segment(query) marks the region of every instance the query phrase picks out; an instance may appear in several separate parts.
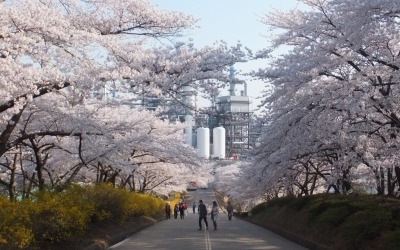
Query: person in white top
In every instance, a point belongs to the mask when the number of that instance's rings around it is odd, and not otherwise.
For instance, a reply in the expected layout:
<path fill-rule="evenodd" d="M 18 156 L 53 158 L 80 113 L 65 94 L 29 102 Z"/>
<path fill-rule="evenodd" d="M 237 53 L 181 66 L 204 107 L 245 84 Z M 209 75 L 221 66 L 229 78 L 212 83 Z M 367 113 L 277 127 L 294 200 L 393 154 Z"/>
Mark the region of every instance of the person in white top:
<path fill-rule="evenodd" d="M 210 213 L 211 217 L 211 219 L 213 222 L 214 230 L 217 230 L 217 222 L 219 210 L 218 211 L 218 206 L 216 201 L 213 201 L 213 203 L 212 208 Z"/>

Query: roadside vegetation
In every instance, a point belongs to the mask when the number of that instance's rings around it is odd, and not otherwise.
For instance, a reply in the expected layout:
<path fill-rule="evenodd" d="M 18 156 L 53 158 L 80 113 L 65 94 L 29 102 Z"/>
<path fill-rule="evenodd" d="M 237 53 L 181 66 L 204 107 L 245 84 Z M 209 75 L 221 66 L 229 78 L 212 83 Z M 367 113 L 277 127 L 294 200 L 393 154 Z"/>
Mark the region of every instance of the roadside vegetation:
<path fill-rule="evenodd" d="M 269 229 L 301 243 L 313 249 L 400 249 L 400 200 L 396 198 L 368 195 L 350 195 L 320 194 L 318 195 L 306 196 L 298 198 L 293 196 L 273 199 L 267 202 L 257 205 L 249 213 L 238 213 L 244 219 Z"/>
<path fill-rule="evenodd" d="M 74 185 L 67 189 L 61 192 L 55 192 L 41 191 L 22 201 L 10 201 L 8 197 L 0 197 L 0 249 L 51 249 L 52 246 L 71 240 L 83 240 L 82 237 L 92 225 L 100 225 L 106 221 L 120 222 L 121 223 L 130 219 L 139 218 L 145 216 L 152 218 L 160 218 L 164 212 L 165 200 L 151 195 L 132 192 L 105 184 L 99 184 L 98 185 L 82 186 Z M 87 243 L 81 243 L 82 246 Z"/>

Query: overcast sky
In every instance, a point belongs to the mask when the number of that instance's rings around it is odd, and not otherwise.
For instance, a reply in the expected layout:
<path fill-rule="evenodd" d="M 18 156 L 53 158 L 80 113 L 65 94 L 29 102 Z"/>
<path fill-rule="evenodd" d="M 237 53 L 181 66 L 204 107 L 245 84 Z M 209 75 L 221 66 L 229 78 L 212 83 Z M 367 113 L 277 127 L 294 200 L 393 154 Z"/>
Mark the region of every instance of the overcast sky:
<path fill-rule="evenodd" d="M 189 35 L 193 40 L 196 47 L 202 47 L 207 45 L 211 45 L 216 41 L 222 40 L 226 42 L 230 45 L 235 45 L 239 41 L 254 52 L 261 49 L 268 47 L 268 33 L 265 25 L 260 22 L 261 17 L 273 9 L 287 10 L 298 7 L 297 0 L 251 0 L 247 1 L 239 0 L 191 0 L 151 0 L 149 1 L 163 9 L 181 11 L 191 15 L 200 20 L 196 24 L 201 27 L 191 31 Z M 255 98 L 260 95 L 260 89 L 264 89 L 263 82 L 248 81 L 248 94 L 252 102 L 251 107 L 253 110 L 259 102 Z M 235 65 L 236 70 L 241 71 L 245 71 L 256 70 L 261 67 L 260 63 L 248 63 L 244 65 Z M 239 85 L 238 89 L 242 88 Z"/>

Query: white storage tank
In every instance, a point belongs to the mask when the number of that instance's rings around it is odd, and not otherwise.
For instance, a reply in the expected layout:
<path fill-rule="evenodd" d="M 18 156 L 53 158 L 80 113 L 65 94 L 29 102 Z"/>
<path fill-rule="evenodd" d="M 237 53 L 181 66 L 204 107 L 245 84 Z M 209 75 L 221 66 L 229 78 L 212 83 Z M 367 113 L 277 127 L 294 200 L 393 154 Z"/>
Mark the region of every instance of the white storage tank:
<path fill-rule="evenodd" d="M 213 157 L 217 157 L 221 159 L 224 159 L 225 157 L 225 128 L 221 127 L 217 127 L 213 129 Z"/>
<path fill-rule="evenodd" d="M 206 159 L 208 159 L 210 156 L 210 135 L 209 128 L 205 128 L 201 127 L 197 129 L 197 147 L 199 151 L 199 154 Z"/>
<path fill-rule="evenodd" d="M 185 118 L 185 122 L 187 126 L 185 129 L 185 140 L 186 144 L 193 146 L 192 145 L 192 131 L 193 119 L 191 115 L 186 115 Z"/>

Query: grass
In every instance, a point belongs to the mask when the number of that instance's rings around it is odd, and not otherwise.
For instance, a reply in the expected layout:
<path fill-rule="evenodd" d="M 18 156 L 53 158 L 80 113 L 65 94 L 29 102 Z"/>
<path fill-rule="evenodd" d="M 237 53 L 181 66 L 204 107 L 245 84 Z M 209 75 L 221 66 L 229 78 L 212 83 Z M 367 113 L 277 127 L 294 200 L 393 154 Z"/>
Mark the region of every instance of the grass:
<path fill-rule="evenodd" d="M 286 232 L 289 238 L 294 237 L 299 241 L 306 242 L 309 247 L 317 249 L 400 249 L 400 200 L 392 198 L 367 195 L 347 196 L 328 194 L 321 194 L 299 198 L 291 197 L 286 197 L 272 200 L 254 207 L 251 211 L 251 215 L 243 219 L 245 219 L 281 232 Z"/>

